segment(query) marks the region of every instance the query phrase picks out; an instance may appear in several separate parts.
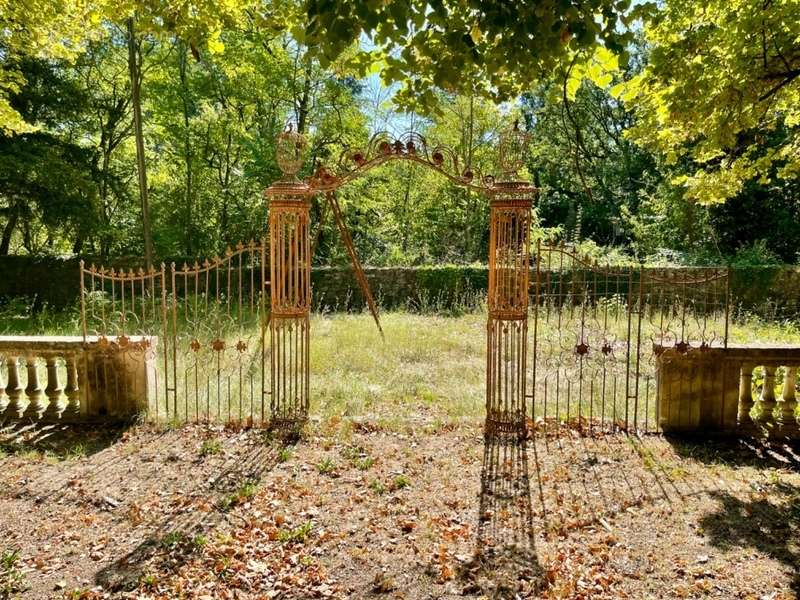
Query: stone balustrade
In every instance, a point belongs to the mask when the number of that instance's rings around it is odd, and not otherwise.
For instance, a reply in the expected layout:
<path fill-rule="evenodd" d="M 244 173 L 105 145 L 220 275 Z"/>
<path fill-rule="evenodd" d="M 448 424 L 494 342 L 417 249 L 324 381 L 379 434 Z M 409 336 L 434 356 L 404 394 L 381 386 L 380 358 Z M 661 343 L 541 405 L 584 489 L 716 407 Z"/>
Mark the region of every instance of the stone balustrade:
<path fill-rule="evenodd" d="M 683 354 L 675 348 L 656 347 L 657 363 L 658 417 L 661 428 L 666 432 L 698 432 L 751 433 L 758 430 L 789 437 L 800 437 L 797 410 L 797 371 L 800 366 L 800 346 L 781 346 L 744 345 L 725 348 L 712 347 L 692 350 Z"/>
<path fill-rule="evenodd" d="M 150 336 L 111 337 L 53 336 L 0 336 L 0 358 L 3 374 L 0 380 L 0 421 L 62 421 L 127 420 L 147 411 L 156 393 L 155 349 L 159 338 Z"/>

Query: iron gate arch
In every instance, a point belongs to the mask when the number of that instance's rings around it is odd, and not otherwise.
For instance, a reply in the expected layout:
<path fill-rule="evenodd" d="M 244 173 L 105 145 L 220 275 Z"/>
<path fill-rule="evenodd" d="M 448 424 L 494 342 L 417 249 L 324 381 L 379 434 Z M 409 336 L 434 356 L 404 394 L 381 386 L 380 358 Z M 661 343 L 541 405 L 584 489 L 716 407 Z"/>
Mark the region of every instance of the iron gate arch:
<path fill-rule="evenodd" d="M 305 137 L 289 129 L 277 138 L 276 159 L 284 176 L 263 192 L 269 200 L 269 239 L 229 248 L 224 256 L 180 267 L 115 271 L 81 265 L 81 290 L 84 342 L 89 334 L 124 342 L 132 330 L 151 336 L 155 330 L 163 337 L 158 353 L 163 360 L 163 380 L 147 413 L 156 418 L 180 419 L 216 418 L 262 420 L 285 429 L 303 424 L 309 412 L 309 364 L 311 288 L 310 198 L 323 194 L 331 206 L 363 290 L 377 323 L 377 311 L 335 198 L 336 189 L 378 165 L 395 160 L 412 161 L 436 171 L 455 184 L 485 194 L 490 205 L 490 228 L 486 394 L 487 430 L 522 437 L 526 427 L 528 308 L 531 210 L 536 188 L 515 177 L 522 164 L 526 135 L 515 127 L 502 133 L 498 161 L 502 179 L 480 174 L 471 164 L 461 165 L 456 152 L 444 146 L 429 146 L 425 138 L 413 131 L 394 139 L 384 132 L 374 135 L 364 151 L 345 149 L 333 170 L 322 167 L 304 181 L 296 177 L 304 161 Z M 94 309 L 99 302 L 103 317 L 98 320 Z M 109 297 L 111 318 L 106 320 L 105 309 Z"/>
<path fill-rule="evenodd" d="M 292 222 L 309 223 L 310 197 L 325 193 L 341 231 L 343 225 L 334 194 L 338 188 L 378 165 L 395 160 L 412 161 L 436 171 L 457 185 L 484 193 L 490 202 L 490 230 L 487 341 L 486 432 L 510 432 L 522 438 L 526 428 L 526 365 L 531 211 L 536 189 L 527 182 L 518 180 L 515 176 L 522 166 L 527 135 L 519 131 L 516 122 L 513 129 L 503 132 L 499 147 L 500 182 L 491 175 L 482 176 L 470 165 L 461 166 L 456 152 L 444 146 L 429 147 L 426 139 L 414 131 L 393 139 L 383 131 L 375 135 L 364 150 L 345 150 L 334 169 L 319 167 L 312 177 L 302 181 L 297 178 L 306 144 L 304 137 L 290 128 L 279 136 L 276 151 L 277 162 L 284 176 L 263 192 L 270 201 L 270 238 L 271 256 L 287 257 L 286 261 L 270 262 L 271 302 L 270 332 L 274 340 L 288 327 L 302 327 L 307 332 L 311 296 L 297 293 L 301 289 L 310 289 L 310 247 L 307 226 L 301 240 L 294 233 Z M 309 335 L 291 338 L 281 361 L 271 354 L 272 387 L 280 391 L 286 381 L 297 381 L 299 372 L 308 379 L 308 353 Z M 280 409 L 276 421 L 293 427 L 307 418 L 309 403 L 308 386 L 296 385 L 301 393 L 272 400 Z M 343 234 L 360 283 L 364 287 L 366 283 L 347 235 Z M 377 313 L 368 291 L 365 295 L 377 322 Z"/>

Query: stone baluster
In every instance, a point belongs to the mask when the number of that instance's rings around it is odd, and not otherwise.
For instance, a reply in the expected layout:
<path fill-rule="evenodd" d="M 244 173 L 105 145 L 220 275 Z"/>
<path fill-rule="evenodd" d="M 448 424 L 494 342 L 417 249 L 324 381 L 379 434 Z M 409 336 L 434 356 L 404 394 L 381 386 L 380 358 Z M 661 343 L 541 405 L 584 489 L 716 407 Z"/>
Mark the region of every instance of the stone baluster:
<path fill-rule="evenodd" d="M 764 366 L 764 380 L 759 403 L 759 409 L 758 420 L 763 423 L 774 423 L 774 413 L 777 403 L 775 393 L 775 376 L 777 368 L 773 366 Z"/>
<path fill-rule="evenodd" d="M 781 400 L 779 404 L 780 408 L 778 416 L 779 423 L 783 427 L 797 427 L 796 414 L 797 403 L 796 396 L 797 367 L 793 366 L 786 366 L 784 369 L 784 377 Z"/>
<path fill-rule="evenodd" d="M 7 370 L 7 374 L 6 394 L 9 400 L 8 406 L 6 408 L 5 415 L 12 419 L 18 419 L 22 417 L 23 411 L 23 402 L 22 404 L 23 389 L 20 383 L 19 374 L 19 356 L 8 356 L 6 360 Z"/>
<path fill-rule="evenodd" d="M 9 402 L 8 397 L 6 394 L 6 383 L 0 379 L 0 417 L 3 414 Z M 3 363 L 5 359 L 0 359 Z"/>
<path fill-rule="evenodd" d="M 752 379 L 753 365 L 745 364 L 741 366 L 740 377 L 738 411 L 737 419 L 740 427 L 751 425 L 750 413 L 754 405 L 752 390 Z"/>
<path fill-rule="evenodd" d="M 46 407 L 43 401 L 45 394 L 39 381 L 36 357 L 27 355 L 26 360 L 27 377 L 28 381 L 25 389 L 25 393 L 29 401 L 29 403 L 23 415 L 23 419 L 40 419 Z"/>
<path fill-rule="evenodd" d="M 43 416 L 44 419 L 51 420 L 56 420 L 60 418 L 61 410 L 60 400 L 62 395 L 62 389 L 59 381 L 58 372 L 58 366 L 56 357 L 46 357 L 47 385 L 45 389 L 45 393 L 48 399 L 48 404 Z"/>
<path fill-rule="evenodd" d="M 80 415 L 80 390 L 78 381 L 77 360 L 77 356 L 70 355 L 65 358 L 67 374 L 67 381 L 64 391 L 67 397 L 67 403 L 62 414 L 62 418 L 78 418 Z"/>

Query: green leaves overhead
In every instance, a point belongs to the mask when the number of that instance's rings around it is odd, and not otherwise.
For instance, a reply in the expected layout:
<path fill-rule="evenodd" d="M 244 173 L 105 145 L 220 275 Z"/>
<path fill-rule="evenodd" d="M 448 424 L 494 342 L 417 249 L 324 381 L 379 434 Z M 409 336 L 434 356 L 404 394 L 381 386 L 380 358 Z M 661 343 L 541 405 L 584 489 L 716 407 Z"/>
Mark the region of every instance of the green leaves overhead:
<path fill-rule="evenodd" d="M 303 38 L 323 60 L 332 60 L 364 35 L 380 50 L 387 64 L 381 74 L 385 83 L 402 82 L 403 87 L 396 100 L 405 108 L 431 108 L 435 106 L 434 86 L 449 92 L 476 93 L 496 101 L 508 100 L 571 64 L 576 53 L 587 51 L 602 64 L 610 63 L 609 56 L 618 55 L 624 59 L 627 45 L 634 38 L 625 25 L 650 7 L 646 4 L 631 8 L 629 0 L 593 0 L 578 3 L 562 0 L 543 0 L 513 3 L 439 1 L 404 0 L 353 2 L 342 0 L 306 0 L 308 19 Z M 602 79 L 597 67 L 586 76 Z M 594 52 L 599 47 L 607 54 L 600 56 Z"/>
<path fill-rule="evenodd" d="M 659 18 L 644 30 L 651 47 L 645 69 L 626 84 L 616 87 L 614 91 L 625 102 L 636 108 L 637 123 L 630 131 L 631 138 L 661 153 L 671 166 L 689 162 L 690 172 L 677 175 L 674 182 L 685 187 L 687 196 L 705 203 L 721 202 L 741 192 L 746 182 L 753 180 L 766 184 L 775 181 L 795 179 L 800 175 L 800 0 L 754 2 L 747 0 L 715 0 L 699 3 L 688 0 L 667 0 L 661 9 Z"/>
<path fill-rule="evenodd" d="M 594 52 L 589 58 L 582 61 L 577 61 L 568 69 L 565 82 L 567 99 L 571 102 L 575 100 L 577 92 L 583 80 L 587 79 L 600 88 L 608 88 L 619 69 L 619 57 L 605 47 L 597 47 Z"/>
<path fill-rule="evenodd" d="M 0 133 L 12 134 L 35 130 L 34 126 L 25 120 L 9 105 L 9 97 L 19 91 L 25 83 L 17 64 L 26 58 L 72 60 L 85 51 L 88 44 L 106 35 L 105 25 L 109 23 L 123 25 L 129 17 L 137 18 L 137 31 L 156 36 L 179 37 L 191 45 L 199 55 L 199 48 L 218 54 L 225 48 L 220 38 L 224 29 L 238 26 L 253 7 L 259 4 L 254 0 L 26 0 L 0 0 L 0 121 Z M 260 18 L 261 23 L 271 18 L 269 12 Z"/>

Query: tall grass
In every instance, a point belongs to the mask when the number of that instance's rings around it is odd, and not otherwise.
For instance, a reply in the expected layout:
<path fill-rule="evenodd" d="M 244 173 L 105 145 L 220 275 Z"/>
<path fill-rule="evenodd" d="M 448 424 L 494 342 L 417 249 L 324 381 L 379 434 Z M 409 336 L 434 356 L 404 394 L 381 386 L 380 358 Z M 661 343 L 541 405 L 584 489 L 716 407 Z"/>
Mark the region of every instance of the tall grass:
<path fill-rule="evenodd" d="M 481 418 L 484 413 L 485 392 L 486 308 L 480 299 L 472 295 L 462 303 L 429 299 L 380 315 L 386 339 L 380 336 L 369 314 L 317 311 L 312 315 L 311 358 L 311 412 L 324 418 L 368 415 L 389 421 L 415 419 L 431 422 L 460 418 Z M 586 379 L 599 378 L 603 371 L 622 380 L 630 353 L 639 352 L 641 394 L 649 396 L 640 418 L 655 422 L 653 342 L 657 342 L 665 321 L 677 336 L 676 311 L 652 310 L 642 317 L 642 346 L 626 345 L 629 324 L 625 305 L 613 298 L 599 302 L 590 315 L 580 313 L 580 307 L 541 307 L 538 320 L 537 398 L 542 399 L 542 381 L 550 381 L 548 415 L 565 419 L 576 415 L 613 418 L 624 404 L 623 387 L 610 397 L 619 403 L 601 402 L 596 388 L 586 388 L 581 404 L 555 406 L 553 384 L 557 372 L 562 394 L 570 377 L 575 386 L 578 366 L 573 349 L 580 338 L 580 322 L 589 323 L 586 331 L 591 349 L 586 361 Z M 261 415 L 261 361 L 260 332 L 257 322 L 209 327 L 180 318 L 176 370 L 178 374 L 178 388 L 166 407 L 163 392 L 164 381 L 175 382 L 171 372 L 165 374 L 162 354 L 158 353 L 159 405 L 150 410 L 164 420 L 176 407 L 178 418 L 209 417 L 222 420 Z M 0 334 L 80 334 L 80 312 L 76 306 L 60 312 L 35 311 L 19 300 L 0 308 Z M 729 343 L 800 344 L 800 326 L 796 320 L 772 321 L 750 314 L 737 311 L 729 324 Z M 723 314 L 713 314 L 707 319 L 695 319 L 689 333 L 695 343 L 703 334 L 719 341 L 724 329 Z M 219 335 L 227 347 L 220 362 L 206 345 Z M 528 375 L 529 393 L 532 389 L 533 316 L 531 312 Z M 196 354 L 188 350 L 191 340 L 200 338 L 204 349 Z M 607 342 L 614 348 L 611 357 L 600 356 L 599 347 Z M 234 350 L 239 340 L 246 340 L 246 352 Z M 221 382 L 216 381 L 216 368 L 220 369 Z"/>

